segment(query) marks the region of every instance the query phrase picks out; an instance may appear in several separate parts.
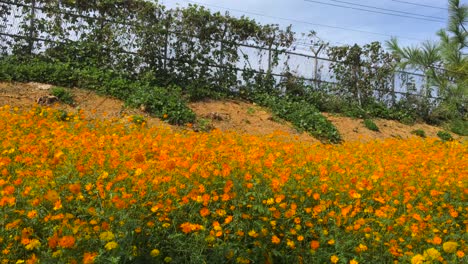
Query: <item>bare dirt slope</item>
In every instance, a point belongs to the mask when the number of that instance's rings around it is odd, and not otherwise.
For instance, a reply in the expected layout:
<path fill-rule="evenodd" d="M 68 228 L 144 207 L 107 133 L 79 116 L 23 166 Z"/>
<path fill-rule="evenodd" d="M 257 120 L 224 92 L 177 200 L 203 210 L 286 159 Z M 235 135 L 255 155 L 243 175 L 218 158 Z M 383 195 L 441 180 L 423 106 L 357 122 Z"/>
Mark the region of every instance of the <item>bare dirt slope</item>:
<path fill-rule="evenodd" d="M 315 138 L 305 133 L 297 132 L 290 123 L 282 121 L 274 117 L 265 109 L 254 104 L 245 102 L 227 100 L 229 101 L 209 101 L 193 103 L 189 105 L 196 114 L 200 125 L 196 128 L 204 130 L 214 128 L 224 131 L 233 131 L 256 135 L 265 135 L 279 131 L 283 132 L 286 139 L 296 140 L 308 142 L 319 142 Z M 416 124 L 412 126 L 405 125 L 395 121 L 377 119 L 375 122 L 380 129 L 380 132 L 371 131 L 364 126 L 362 120 L 339 116 L 325 113 L 324 115 L 337 127 L 344 141 L 364 141 L 394 137 L 399 138 L 405 138 L 412 137 L 411 131 L 418 129 L 423 129 L 428 137 L 435 137 L 440 128 L 424 124 Z M 51 107 L 72 111 L 82 109 L 88 118 L 111 118 L 126 121 L 130 115 L 139 115 L 144 116 L 150 126 L 167 124 L 156 118 L 151 117 L 146 113 L 138 109 L 132 109 L 125 107 L 124 103 L 115 99 L 98 95 L 93 92 L 81 89 L 70 89 L 74 96 L 75 105 L 71 106 L 62 104 L 57 104 Z M 2 82 L 0 86 L 0 107 L 7 104 L 13 107 L 28 108 L 36 106 L 38 98 L 49 95 L 52 86 L 38 83 L 14 83 Z M 461 138 L 453 135 L 457 139 Z"/>
<path fill-rule="evenodd" d="M 165 125 L 165 123 L 156 118 L 152 118 L 146 113 L 138 109 L 127 108 L 122 101 L 108 97 L 99 95 L 94 92 L 82 89 L 68 89 L 74 96 L 75 104 L 72 106 L 64 104 L 53 104 L 51 107 L 70 111 L 83 110 L 87 118 L 102 118 L 127 120 L 129 116 L 136 115 L 144 116 L 149 125 Z M 31 83 L 12 83 L 0 82 L 0 106 L 7 105 L 26 109 L 37 105 L 37 100 L 42 97 L 49 95 L 53 86 L 47 84 Z"/>
<path fill-rule="evenodd" d="M 378 132 L 372 131 L 365 127 L 362 120 L 325 113 L 324 114 L 337 128 L 345 141 L 366 141 L 375 139 L 394 138 L 407 138 L 416 136 L 410 132 L 420 129 L 424 131 L 427 137 L 431 137 L 438 138 L 437 133 L 444 129 L 423 123 L 419 123 L 412 125 L 406 125 L 394 120 L 377 119 L 373 120 L 380 130 Z M 451 135 L 456 139 L 460 139 L 460 137 L 454 134 Z"/>
<path fill-rule="evenodd" d="M 222 131 L 235 131 L 241 133 L 256 135 L 265 135 L 280 131 L 286 133 L 291 139 L 310 142 L 319 142 L 315 138 L 304 132 L 302 133 L 298 131 L 289 123 L 275 117 L 263 108 L 250 103 L 239 101 L 230 101 L 209 101 L 192 103 L 188 105 L 196 114 L 198 118 L 206 120 L 216 128 Z"/>

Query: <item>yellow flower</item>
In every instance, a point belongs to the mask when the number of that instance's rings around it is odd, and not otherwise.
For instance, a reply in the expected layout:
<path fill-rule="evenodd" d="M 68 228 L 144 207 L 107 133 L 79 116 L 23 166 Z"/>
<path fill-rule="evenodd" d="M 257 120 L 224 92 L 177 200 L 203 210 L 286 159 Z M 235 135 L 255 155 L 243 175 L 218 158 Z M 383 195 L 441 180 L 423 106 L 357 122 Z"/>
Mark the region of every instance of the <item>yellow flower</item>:
<path fill-rule="evenodd" d="M 248 235 L 255 238 L 258 237 L 258 233 L 254 230 L 252 230 L 248 232 Z"/>
<path fill-rule="evenodd" d="M 244 264 L 248 264 L 251 262 L 249 261 L 251 260 L 240 257 L 238 257 L 236 260 L 237 263 Z"/>
<path fill-rule="evenodd" d="M 294 241 L 288 239 L 287 242 L 287 246 L 293 249 L 295 248 L 295 244 Z"/>
<path fill-rule="evenodd" d="M 366 245 L 360 244 L 359 244 L 357 248 L 356 246 L 356 251 L 359 252 L 363 252 L 369 249 L 368 248 Z"/>
<path fill-rule="evenodd" d="M 353 260 L 350 261 L 350 264 L 358 264 L 359 262 L 353 259 Z"/>
<path fill-rule="evenodd" d="M 160 253 L 161 252 L 157 249 L 153 249 L 150 253 L 151 256 L 154 257 L 158 256 Z"/>
<path fill-rule="evenodd" d="M 411 260 L 411 264 L 423 264 L 425 261 L 426 260 L 425 257 L 419 254 L 418 254 L 414 256 L 413 256 Z"/>
<path fill-rule="evenodd" d="M 165 257 L 164 260 L 164 262 L 168 263 L 172 261 L 172 258 L 170 257 Z"/>
<path fill-rule="evenodd" d="M 100 234 L 100 239 L 103 241 L 110 241 L 114 239 L 115 237 L 115 235 L 110 231 L 105 231 Z"/>
<path fill-rule="evenodd" d="M 424 252 L 424 256 L 427 257 L 427 255 L 430 259 L 434 260 L 438 259 L 441 255 L 439 251 L 436 249 L 434 248 L 430 248 Z"/>
<path fill-rule="evenodd" d="M 466 255 L 465 254 L 463 251 L 457 251 L 456 253 L 457 257 L 462 258 Z"/>
<path fill-rule="evenodd" d="M 458 243 L 450 241 L 443 243 L 443 250 L 447 253 L 454 253 L 456 250 L 458 246 Z"/>
<path fill-rule="evenodd" d="M 332 255 L 330 259 L 332 263 L 337 263 L 339 259 L 338 256 L 334 255 L 333 256 Z"/>
<path fill-rule="evenodd" d="M 41 246 L 41 244 L 39 240 L 37 239 L 33 239 L 31 240 L 30 240 L 29 244 L 24 247 L 28 250 L 33 250 Z"/>
<path fill-rule="evenodd" d="M 136 176 L 140 176 L 143 172 L 144 171 L 140 168 L 138 168 L 137 170 L 136 168 L 135 175 Z"/>
<path fill-rule="evenodd" d="M 335 244 L 335 240 L 333 239 L 329 240 L 327 243 L 330 245 L 334 245 Z"/>
<path fill-rule="evenodd" d="M 273 198 L 269 198 L 266 202 L 267 205 L 272 205 L 274 203 L 274 199 Z"/>
<path fill-rule="evenodd" d="M 118 244 L 114 241 L 110 241 L 112 242 L 108 242 L 105 246 L 105 249 L 109 251 L 118 247 Z"/>

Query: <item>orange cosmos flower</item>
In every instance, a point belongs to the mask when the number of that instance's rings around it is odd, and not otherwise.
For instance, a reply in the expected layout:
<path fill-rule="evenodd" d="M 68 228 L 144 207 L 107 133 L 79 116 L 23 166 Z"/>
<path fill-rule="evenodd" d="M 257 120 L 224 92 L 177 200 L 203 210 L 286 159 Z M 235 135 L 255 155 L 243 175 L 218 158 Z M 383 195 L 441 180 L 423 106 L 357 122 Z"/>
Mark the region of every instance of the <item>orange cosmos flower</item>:
<path fill-rule="evenodd" d="M 76 195 L 77 193 L 78 195 L 81 191 L 81 187 L 80 183 L 76 183 L 74 184 L 70 184 L 69 187 L 70 192 L 71 192 Z"/>
<path fill-rule="evenodd" d="M 231 221 L 232 223 L 233 217 L 234 216 L 230 215 L 226 217 L 224 223 L 225 224 L 229 224 Z"/>
<path fill-rule="evenodd" d="M 273 236 L 272 237 L 272 243 L 274 244 L 278 244 L 282 241 L 275 235 Z"/>
<path fill-rule="evenodd" d="M 312 250 L 316 250 L 318 249 L 320 245 L 319 241 L 315 240 L 313 240 L 312 242 L 311 240 L 310 246 Z"/>
<path fill-rule="evenodd" d="M 199 211 L 201 212 L 199 212 L 202 217 L 205 217 L 209 215 L 210 214 L 210 210 L 208 208 L 204 207 Z"/>
<path fill-rule="evenodd" d="M 58 242 L 58 245 L 63 248 L 72 248 L 75 244 L 75 238 L 72 236 L 65 236 L 61 238 L 60 238 Z"/>
<path fill-rule="evenodd" d="M 439 237 L 437 236 L 433 238 L 433 244 L 434 244 L 438 245 L 442 243 L 442 239 Z"/>
<path fill-rule="evenodd" d="M 93 264 L 98 254 L 97 252 L 85 252 L 83 258 L 83 264 Z"/>

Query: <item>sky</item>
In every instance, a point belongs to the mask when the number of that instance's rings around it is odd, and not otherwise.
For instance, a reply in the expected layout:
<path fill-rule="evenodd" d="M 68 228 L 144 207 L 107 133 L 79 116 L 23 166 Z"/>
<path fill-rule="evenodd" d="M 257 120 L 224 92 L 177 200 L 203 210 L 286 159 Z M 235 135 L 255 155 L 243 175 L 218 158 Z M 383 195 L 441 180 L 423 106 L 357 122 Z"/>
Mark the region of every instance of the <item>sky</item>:
<path fill-rule="evenodd" d="M 302 39 L 301 34 L 314 30 L 320 39 L 333 45 L 357 44 L 361 45 L 376 41 L 384 42 L 395 36 L 403 46 L 413 46 L 427 40 L 437 41 L 436 31 L 446 27 L 448 18 L 447 0 L 193 0 L 160 0 L 159 2 L 170 8 L 179 6 L 183 7 L 192 4 L 203 5 L 213 11 L 228 12 L 234 16 L 244 15 L 266 24 L 278 24 L 283 28 L 289 25 L 293 25 L 293 31 L 297 32 L 296 38 Z M 299 42 L 298 49 L 308 49 L 300 42 L 307 42 L 307 39 Z M 468 4 L 468 0 L 460 0 L 464 4 Z M 371 10 L 375 12 L 368 12 L 359 9 Z M 401 15 L 399 16 L 388 15 L 388 13 Z M 397 13 L 391 11 L 402 11 Z"/>

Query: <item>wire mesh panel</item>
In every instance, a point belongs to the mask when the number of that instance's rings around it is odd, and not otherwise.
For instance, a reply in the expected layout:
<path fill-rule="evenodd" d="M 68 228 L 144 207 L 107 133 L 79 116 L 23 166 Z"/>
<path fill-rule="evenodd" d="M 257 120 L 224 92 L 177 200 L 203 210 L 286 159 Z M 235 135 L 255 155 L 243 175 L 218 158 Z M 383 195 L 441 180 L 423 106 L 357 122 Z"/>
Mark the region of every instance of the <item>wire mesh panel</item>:
<path fill-rule="evenodd" d="M 248 85 L 248 79 L 260 74 L 272 76 L 272 80 L 278 85 L 292 76 L 315 90 L 332 93 L 338 88 L 336 75 L 331 67 L 334 62 L 322 54 L 304 54 L 292 47 L 260 46 L 250 39 L 234 43 L 231 36 L 224 31 L 224 35 L 216 41 L 202 34 L 203 27 L 194 27 L 193 33 L 180 21 L 182 14 L 170 11 L 164 12 L 160 10 L 146 13 L 134 12 L 130 9 L 105 11 L 93 10 L 82 10 L 72 5 L 63 4 L 62 1 L 44 1 L 25 0 L 21 1 L 0 1 L 0 54 L 45 54 L 60 60 L 81 60 L 86 56 L 94 58 L 98 66 L 119 70 L 124 70 L 133 74 L 145 71 L 154 72 L 158 74 L 172 74 L 175 79 L 193 75 L 191 81 L 201 85 L 213 83 L 217 86 L 237 92 L 242 85 Z M 423 97 L 435 99 L 439 96 L 438 88 L 423 74 L 404 72 L 396 72 L 391 80 L 375 86 L 372 96 L 383 102 L 393 102 L 410 97 Z M 218 31 L 210 34 L 223 34 L 222 27 L 217 27 Z M 112 11 L 119 15 L 114 18 Z M 191 85 L 189 82 L 181 85 Z"/>

